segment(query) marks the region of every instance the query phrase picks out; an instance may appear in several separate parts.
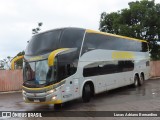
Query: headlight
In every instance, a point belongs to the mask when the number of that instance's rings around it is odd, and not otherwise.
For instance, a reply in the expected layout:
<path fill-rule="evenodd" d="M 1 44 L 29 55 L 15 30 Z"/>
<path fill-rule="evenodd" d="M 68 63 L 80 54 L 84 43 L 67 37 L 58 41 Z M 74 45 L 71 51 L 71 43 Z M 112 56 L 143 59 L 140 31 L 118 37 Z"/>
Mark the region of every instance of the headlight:
<path fill-rule="evenodd" d="M 55 92 L 55 90 L 51 90 L 46 92 L 48 93 L 46 94 L 53 94 L 51 93 Z"/>
<path fill-rule="evenodd" d="M 56 98 L 56 96 L 54 96 L 53 95 L 52 100 L 55 100 Z"/>
<path fill-rule="evenodd" d="M 23 89 L 22 92 L 23 94 L 27 94 L 26 93 Z"/>

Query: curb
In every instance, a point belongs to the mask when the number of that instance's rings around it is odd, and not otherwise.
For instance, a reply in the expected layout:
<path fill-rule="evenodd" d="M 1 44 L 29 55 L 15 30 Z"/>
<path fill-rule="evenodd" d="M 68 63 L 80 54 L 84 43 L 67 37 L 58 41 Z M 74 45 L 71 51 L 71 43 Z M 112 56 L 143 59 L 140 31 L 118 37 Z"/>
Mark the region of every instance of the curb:
<path fill-rule="evenodd" d="M 12 91 L 0 92 L 0 94 L 4 94 L 13 93 L 18 93 L 23 91 L 21 90 L 17 91 Z"/>
<path fill-rule="evenodd" d="M 154 80 L 157 79 L 160 79 L 160 77 L 152 77 L 148 79 Z"/>

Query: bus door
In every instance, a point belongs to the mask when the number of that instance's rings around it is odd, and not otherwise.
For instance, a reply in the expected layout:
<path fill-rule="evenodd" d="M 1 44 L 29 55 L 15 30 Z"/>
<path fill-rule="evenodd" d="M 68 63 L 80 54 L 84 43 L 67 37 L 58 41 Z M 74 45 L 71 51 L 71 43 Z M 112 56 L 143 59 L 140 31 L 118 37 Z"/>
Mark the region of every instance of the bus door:
<path fill-rule="evenodd" d="M 70 75 L 67 63 L 63 62 L 59 62 L 58 65 L 58 73 L 59 79 L 63 80 L 64 78 L 65 80 L 65 84 L 62 90 L 62 97 L 64 101 L 73 99 L 74 97 L 74 82 L 73 75 Z"/>
<path fill-rule="evenodd" d="M 74 83 L 72 75 L 71 77 L 67 78 L 66 81 L 64 89 L 62 91 L 62 96 L 64 101 L 66 101 L 70 100 L 74 98 Z"/>
<path fill-rule="evenodd" d="M 75 78 L 72 76 L 68 78 L 65 89 L 66 90 L 62 91 L 62 95 L 63 99 L 70 100 L 76 98 L 80 97 L 79 96 L 79 89 L 80 91 L 79 84 L 79 79 L 77 78 Z"/>

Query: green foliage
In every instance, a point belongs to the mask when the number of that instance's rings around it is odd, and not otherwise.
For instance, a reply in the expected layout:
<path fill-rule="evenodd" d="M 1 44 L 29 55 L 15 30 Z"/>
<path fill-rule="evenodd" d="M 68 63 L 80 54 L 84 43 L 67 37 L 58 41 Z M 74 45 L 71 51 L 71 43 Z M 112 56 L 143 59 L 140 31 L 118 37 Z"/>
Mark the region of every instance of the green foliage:
<path fill-rule="evenodd" d="M 4 68 L 5 63 L 4 62 L 3 60 L 0 60 L 0 70 L 3 70 Z"/>
<path fill-rule="evenodd" d="M 10 69 L 9 62 L 10 64 L 11 58 L 9 55 L 8 57 L 2 60 L 0 60 L 0 70 L 9 69 Z"/>
<path fill-rule="evenodd" d="M 135 38 L 147 40 L 149 44 L 151 51 L 151 58 L 154 60 L 160 59 L 160 45 L 157 44 L 158 41 L 160 41 L 160 4 L 155 4 L 155 2 L 154 0 L 148 1 L 150 0 L 141 0 L 143 1 L 130 2 L 128 3 L 129 7 L 128 9 L 123 9 L 117 12 L 108 13 L 104 12 L 101 15 L 100 21 L 100 25 L 99 29 L 104 32 L 108 32 L 110 33 L 122 35 Z"/>

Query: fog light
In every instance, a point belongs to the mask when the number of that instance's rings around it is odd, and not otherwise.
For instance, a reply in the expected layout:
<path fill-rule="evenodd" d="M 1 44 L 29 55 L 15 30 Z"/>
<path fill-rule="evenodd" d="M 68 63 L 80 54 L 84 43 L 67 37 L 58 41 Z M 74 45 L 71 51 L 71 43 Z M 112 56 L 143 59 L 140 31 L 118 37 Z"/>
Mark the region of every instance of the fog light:
<path fill-rule="evenodd" d="M 57 98 L 54 96 L 53 95 L 52 100 L 55 100 Z"/>

